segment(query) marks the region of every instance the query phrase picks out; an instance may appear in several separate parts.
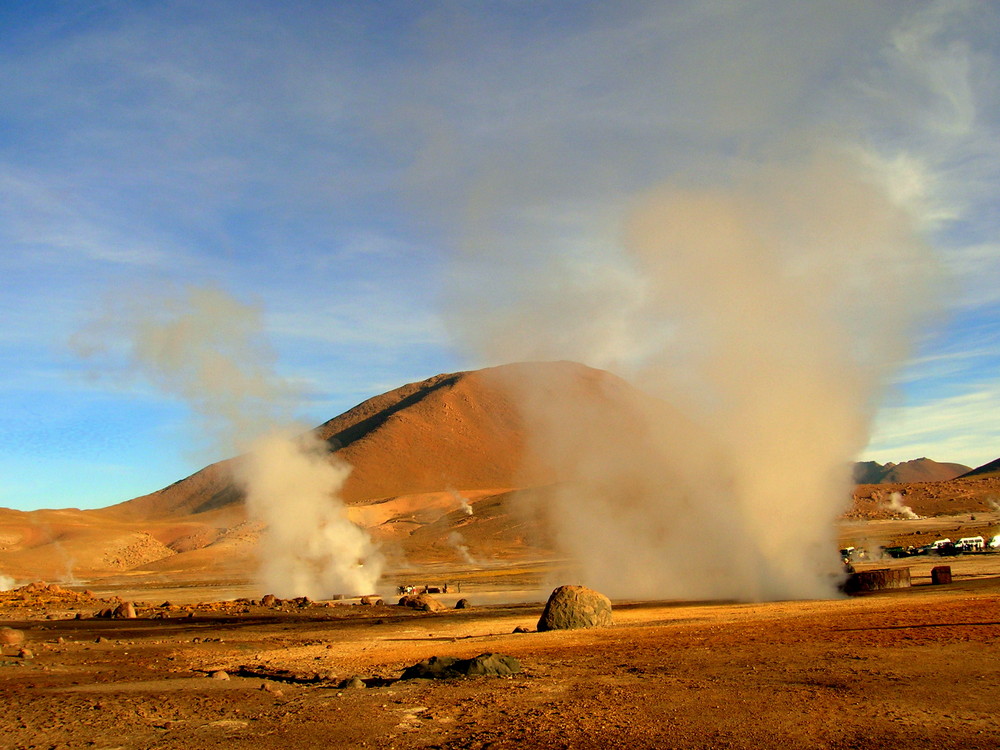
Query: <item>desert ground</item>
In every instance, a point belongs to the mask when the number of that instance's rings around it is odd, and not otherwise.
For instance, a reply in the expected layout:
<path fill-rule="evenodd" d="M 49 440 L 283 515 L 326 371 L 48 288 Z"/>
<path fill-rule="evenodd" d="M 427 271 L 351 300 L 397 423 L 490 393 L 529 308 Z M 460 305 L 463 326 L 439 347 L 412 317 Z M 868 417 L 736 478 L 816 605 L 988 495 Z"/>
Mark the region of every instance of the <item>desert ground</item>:
<path fill-rule="evenodd" d="M 614 602 L 614 627 L 534 633 L 542 605 L 541 581 L 558 574 L 559 565 L 441 566 L 421 573 L 450 584 L 444 612 L 419 612 L 395 605 L 395 596 L 368 607 L 350 599 L 263 607 L 248 598 L 251 586 L 240 580 L 128 587 L 123 581 L 84 593 L 81 586 L 0 593 L 0 624 L 23 631 L 26 643 L 4 647 L 0 673 L 5 709 L 0 715 L 0 744 L 12 748 L 618 748 L 896 748 L 998 748 L 1000 735 L 1000 554 L 894 560 L 867 566 L 904 565 L 911 570 L 913 587 L 827 601 L 757 602 Z M 403 668 L 434 656 L 470 657 L 487 652 L 516 657 L 523 671 L 509 678 L 479 677 L 448 680 L 399 680 Z M 842 525 L 841 540 L 893 532 L 890 523 L 855 522 Z M 136 619 L 112 620 L 92 616 L 120 599 L 139 601 Z M 930 585 L 930 568 L 950 564 L 954 580 L 948 585 Z M 937 519 L 931 535 L 959 518 Z M 450 608 L 460 596 L 471 600 L 469 609 Z"/>
<path fill-rule="evenodd" d="M 4 644 L 0 658 L 0 748 L 179 748 L 1000 748 L 1000 553 L 882 559 L 878 549 L 1000 533 L 1000 463 L 948 480 L 858 486 L 838 528 L 836 543 L 870 552 L 856 568 L 907 567 L 912 587 L 827 600 L 756 603 L 733 601 L 616 601 L 610 628 L 535 632 L 544 601 L 555 585 L 581 583 L 553 541 L 553 488 L 571 479 L 554 467 L 527 460 L 526 430 L 513 401 L 488 371 L 440 376 L 371 399 L 316 429 L 317 435 L 354 468 L 342 490 L 348 518 L 378 542 L 387 566 L 373 599 L 271 602 L 253 581 L 264 523 L 249 516 L 234 472 L 242 458 L 221 461 L 146 496 L 96 510 L 0 510 L 0 583 L 0 629 Z M 611 375 L 557 362 L 541 368 L 544 398 L 564 401 L 565 413 L 588 415 L 588 431 L 623 455 L 635 448 L 649 403 Z M 402 679 L 403 669 L 433 657 L 471 658 L 488 652 L 515 658 L 521 671 L 508 676 L 438 680 Z M 421 612 L 397 605 L 398 586 L 444 586 L 441 611 Z M 953 582 L 933 585 L 931 568 L 949 564 Z M 131 606 L 136 617 L 117 619 L 97 615 Z M 901 502 L 918 518 L 906 521 L 892 505 Z M 905 468 L 941 469 L 920 458 Z M 735 544 L 707 528 L 712 544 Z"/>

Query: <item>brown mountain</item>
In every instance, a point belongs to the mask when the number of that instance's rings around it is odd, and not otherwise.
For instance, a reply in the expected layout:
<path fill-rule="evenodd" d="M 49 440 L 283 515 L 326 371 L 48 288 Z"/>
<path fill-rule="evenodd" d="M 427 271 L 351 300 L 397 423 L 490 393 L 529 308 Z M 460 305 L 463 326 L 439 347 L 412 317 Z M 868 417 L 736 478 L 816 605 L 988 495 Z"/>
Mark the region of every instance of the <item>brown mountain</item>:
<path fill-rule="evenodd" d="M 512 364 L 483 370 L 439 375 L 372 398 L 313 430 L 353 469 L 341 491 L 351 518 L 407 561 L 454 558 L 459 552 L 452 536 L 460 528 L 463 543 L 477 553 L 514 557 L 545 541 L 539 518 L 544 512 L 546 487 L 563 478 L 553 467 L 528 459 L 522 399 L 549 405 L 550 415 L 564 416 L 567 423 L 586 423 L 594 435 L 580 434 L 578 438 L 626 446 L 651 400 L 614 375 L 570 362 Z M 216 575 L 222 568 L 250 574 L 259 526 L 246 519 L 242 491 L 232 478 L 239 456 L 215 463 L 156 492 L 97 511 L 0 511 L 0 575 L 68 580 L 72 576 L 100 577 L 116 573 L 176 578 Z"/>
<path fill-rule="evenodd" d="M 1000 476 L 1000 458 L 969 471 L 961 476 L 965 477 L 977 477 Z"/>
<path fill-rule="evenodd" d="M 962 475 L 970 471 L 970 467 L 955 463 L 941 463 L 924 457 L 896 464 L 891 462 L 883 465 L 873 461 L 861 462 L 856 463 L 854 469 L 854 480 L 856 484 L 880 484 L 947 481 Z"/>
<path fill-rule="evenodd" d="M 315 428 L 314 432 L 331 446 L 332 451 L 353 467 L 341 493 L 347 505 L 363 504 L 386 498 L 435 492 L 495 490 L 544 485 L 560 479 L 552 468 L 525 461 L 525 432 L 522 414 L 515 402 L 529 386 L 533 397 L 559 401 L 569 413 L 582 404 L 608 415 L 629 415 L 645 397 L 615 375 L 571 362 L 540 362 L 505 365 L 481 370 L 439 375 L 417 383 L 412 383 L 370 399 Z M 239 504 L 244 495 L 231 480 L 235 458 L 216 463 L 161 490 L 108 508 L 118 517 L 136 519 L 175 517 L 202 513 Z"/>

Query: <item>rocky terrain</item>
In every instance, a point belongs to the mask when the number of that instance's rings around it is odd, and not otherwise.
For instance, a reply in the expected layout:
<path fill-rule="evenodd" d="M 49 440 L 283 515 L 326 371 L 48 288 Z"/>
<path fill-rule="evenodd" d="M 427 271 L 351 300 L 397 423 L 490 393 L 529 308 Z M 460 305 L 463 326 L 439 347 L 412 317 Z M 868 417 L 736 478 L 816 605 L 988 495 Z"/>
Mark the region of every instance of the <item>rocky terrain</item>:
<path fill-rule="evenodd" d="M 932 747 L 995 748 L 1000 744 L 1000 679 L 994 666 L 1000 656 L 1000 555 L 954 561 L 954 584 L 931 586 L 928 566 L 914 568 L 913 588 L 838 600 L 751 604 L 729 603 L 614 602 L 609 627 L 536 632 L 543 603 L 491 605 L 475 601 L 504 588 L 504 570 L 463 589 L 473 604 L 463 609 L 452 609 L 457 594 L 441 595 L 447 607 L 432 613 L 385 603 L 236 600 L 200 603 L 137 602 L 135 618 L 117 619 L 95 616 L 118 600 L 39 584 L 0 596 L 0 682 L 6 709 L 0 713 L 0 735 L 8 748 L 352 748 L 755 748 L 776 746 L 840 748 Z M 517 668 L 506 675 L 413 680 L 415 665 L 435 659 L 446 665 L 487 653 Z M 450 569 L 442 575 L 461 578 L 461 569 Z"/>
<path fill-rule="evenodd" d="M 343 489 L 348 517 L 377 539 L 389 565 L 377 590 L 364 597 L 316 601 L 264 597 L 253 582 L 261 524 L 248 519 L 231 471 L 238 458 L 212 465 L 158 492 L 101 510 L 0 511 L 0 574 L 17 587 L 0 594 L 0 688 L 5 697 L 0 734 L 11 748 L 389 747 L 406 748 L 822 747 L 831 748 L 935 747 L 994 748 L 1000 745 L 1000 725 L 992 708 L 1000 698 L 997 674 L 1000 553 L 879 559 L 880 546 L 919 546 L 944 537 L 1000 534 L 1000 469 L 994 464 L 941 481 L 887 482 L 901 473 L 883 472 L 878 483 L 858 485 L 837 533 L 839 543 L 871 552 L 857 567 L 904 567 L 914 587 L 847 599 L 757 604 L 616 601 L 591 605 L 594 628 L 537 632 L 551 582 L 575 584 L 553 541 L 551 496 L 565 479 L 557 468 L 532 459 L 522 420 L 510 397 L 519 366 L 440 376 L 381 395 L 320 426 L 316 433 L 355 468 Z M 630 435 L 649 402 L 618 378 L 570 363 L 550 363 L 534 396 L 571 411 L 580 403 L 602 430 L 581 440 Z M 439 679 L 428 672 L 482 671 L 485 663 L 504 675 Z M 949 565 L 954 583 L 931 586 L 933 567 Z"/>

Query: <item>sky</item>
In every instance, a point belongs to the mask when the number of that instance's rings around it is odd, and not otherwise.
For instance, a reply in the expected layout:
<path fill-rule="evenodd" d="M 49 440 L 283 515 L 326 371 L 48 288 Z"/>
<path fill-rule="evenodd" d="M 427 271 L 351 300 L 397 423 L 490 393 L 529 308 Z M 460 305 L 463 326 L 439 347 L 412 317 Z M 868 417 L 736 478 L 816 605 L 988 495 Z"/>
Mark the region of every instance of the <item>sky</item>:
<path fill-rule="evenodd" d="M 483 352 L 467 345 L 461 306 L 474 283 L 489 297 L 491 278 L 468 278 L 470 248 L 490 245 L 512 271 L 555 253 L 606 277 L 601 258 L 619 251 L 623 218 L 636 197 L 665 184 L 721 184 L 766 165 L 798 159 L 818 149 L 858 164 L 907 216 L 929 250 L 923 262 L 937 281 L 915 305 L 916 321 L 902 367 L 886 374 L 865 459 L 897 462 L 923 456 L 977 466 L 1000 457 L 1000 201 L 1000 7 L 982 2 L 552 2 L 142 2 L 39 2 L 0 5 L 0 506 L 22 509 L 107 506 L 160 488 L 226 455 L 192 424 L 190 404 L 130 371 L 119 340 L 89 346 L 101 321 L 164 305 L 193 288 L 218 290 L 259 313 L 260 336 L 277 376 L 297 393 L 290 409 L 307 424 L 320 424 L 373 395 L 435 374 L 493 364 Z M 870 268 L 889 285 L 907 282 L 908 269 Z M 519 291 L 499 281 L 503 304 L 517 305 Z"/>

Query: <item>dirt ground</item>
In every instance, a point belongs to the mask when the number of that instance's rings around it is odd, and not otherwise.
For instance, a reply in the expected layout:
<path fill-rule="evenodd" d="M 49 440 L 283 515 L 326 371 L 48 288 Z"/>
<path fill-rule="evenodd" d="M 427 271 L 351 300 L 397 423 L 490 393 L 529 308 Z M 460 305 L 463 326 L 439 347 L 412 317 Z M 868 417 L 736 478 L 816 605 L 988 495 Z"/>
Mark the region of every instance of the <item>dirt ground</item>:
<path fill-rule="evenodd" d="M 839 600 L 763 603 L 616 602 L 612 629 L 513 634 L 515 627 L 534 629 L 542 603 L 482 605 L 465 610 L 423 614 L 392 605 L 361 606 L 349 601 L 270 608 L 247 602 L 165 606 L 152 598 L 133 620 L 94 619 L 91 614 L 110 603 L 80 592 L 7 593 L 0 602 L 0 624 L 23 630 L 30 655 L 18 656 L 21 646 L 5 646 L 0 661 L 0 746 L 11 748 L 724 748 L 999 748 L 1000 733 L 1000 554 L 913 562 L 913 588 Z M 399 681 L 402 668 L 433 656 L 470 657 L 488 651 L 517 657 L 524 672 L 513 677 Z M 952 565 L 955 582 L 944 586 L 929 585 L 929 563 Z M 523 569 L 507 576 L 517 586 L 531 578 Z M 341 686 L 355 674 L 365 681 L 364 689 Z M 220 593 L 217 586 L 177 594 Z M 488 582 L 501 589 L 502 570 Z"/>

